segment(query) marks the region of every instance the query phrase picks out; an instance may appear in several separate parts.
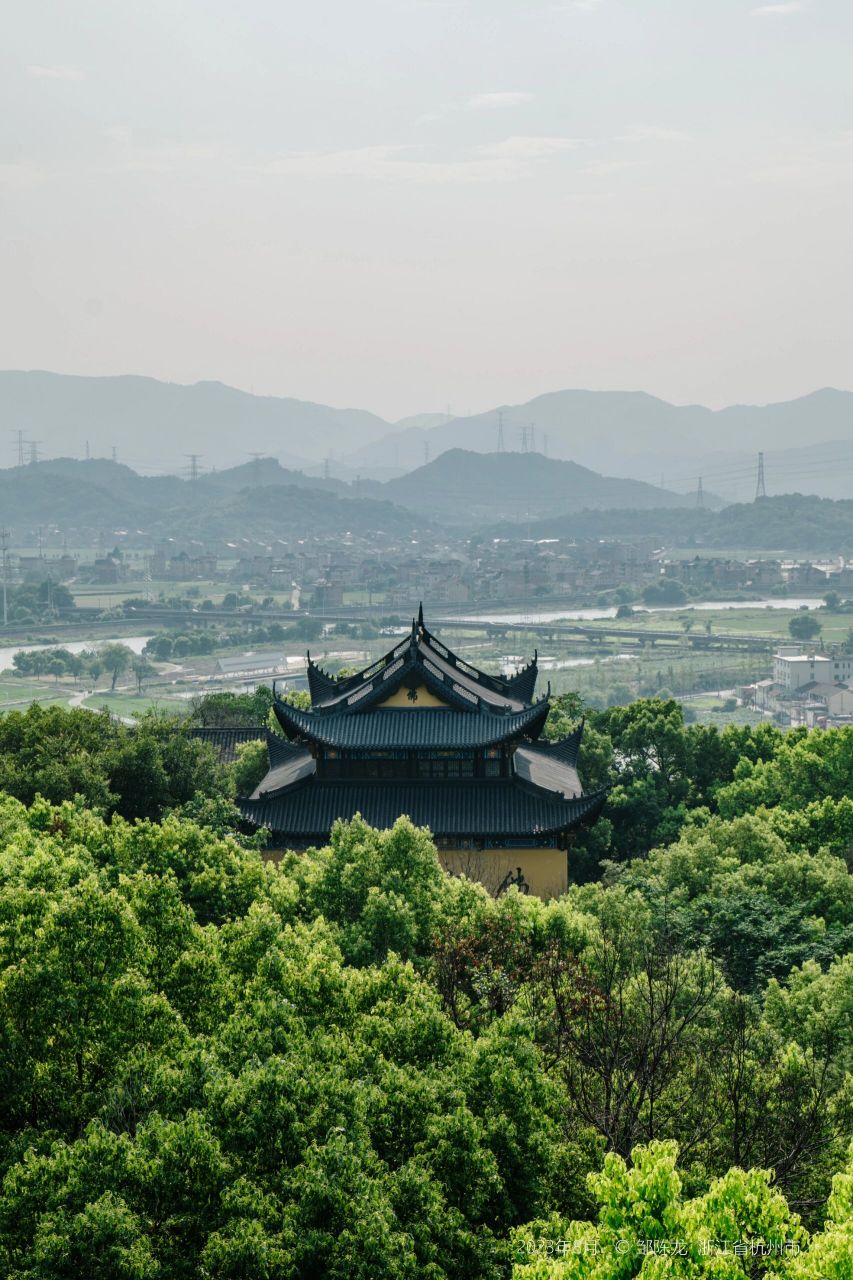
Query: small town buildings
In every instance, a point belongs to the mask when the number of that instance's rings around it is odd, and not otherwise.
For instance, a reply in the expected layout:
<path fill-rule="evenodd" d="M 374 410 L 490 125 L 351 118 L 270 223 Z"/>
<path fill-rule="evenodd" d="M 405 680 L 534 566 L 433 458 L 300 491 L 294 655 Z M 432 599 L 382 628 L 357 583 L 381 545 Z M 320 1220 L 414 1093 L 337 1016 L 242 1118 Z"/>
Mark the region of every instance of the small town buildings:
<path fill-rule="evenodd" d="M 853 722 L 853 689 L 850 684 L 853 673 L 853 654 L 841 653 L 831 655 L 803 652 L 799 646 L 787 645 L 780 648 L 773 658 L 773 677 L 755 682 L 742 690 L 742 698 L 757 710 L 773 716 L 784 724 L 830 727 Z"/>

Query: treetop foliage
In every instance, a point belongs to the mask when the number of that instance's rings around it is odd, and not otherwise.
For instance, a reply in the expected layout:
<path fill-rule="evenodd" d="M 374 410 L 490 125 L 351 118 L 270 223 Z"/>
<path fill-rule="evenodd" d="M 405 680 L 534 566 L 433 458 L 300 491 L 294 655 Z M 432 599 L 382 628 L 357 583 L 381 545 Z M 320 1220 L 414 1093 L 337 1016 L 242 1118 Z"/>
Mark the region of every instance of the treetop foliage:
<path fill-rule="evenodd" d="M 0 1268 L 18 1280 L 52 1277 L 432 1277 L 606 1277 L 638 1274 L 640 1259 L 556 1260 L 526 1249 L 546 1236 L 602 1241 L 682 1235 L 690 1242 L 693 1275 L 740 1275 L 741 1270 L 700 1270 L 695 1251 L 709 1233 L 781 1234 L 812 1250 L 827 1277 L 838 1280 L 849 1218 L 849 1175 L 839 1175 L 852 1120 L 850 958 L 825 951 L 767 979 L 742 937 L 742 957 L 720 921 L 730 876 L 757 874 L 764 890 L 787 856 L 810 893 L 799 914 L 839 928 L 850 918 L 844 863 L 831 854 L 789 850 L 769 815 L 705 818 L 648 859 L 609 867 L 606 879 L 549 904 L 511 892 L 495 900 L 479 885 L 443 874 L 430 836 L 402 819 L 388 832 L 374 832 L 359 819 L 336 825 L 327 848 L 270 859 L 176 813 L 155 821 L 98 816 L 81 800 L 5 799 L 0 806 Z"/>
<path fill-rule="evenodd" d="M 853 1123 L 853 926 L 851 733 L 684 726 L 676 702 L 655 700 L 588 716 L 580 766 L 586 786 L 610 785 L 608 816 L 569 856 L 587 870 L 563 898 L 545 903 L 512 890 L 500 897 L 441 870 L 430 834 L 404 819 L 380 833 L 359 819 L 335 825 L 326 848 L 265 858 L 238 827 L 233 785 L 264 763 L 256 748 L 228 767 L 178 723 L 153 714 L 131 729 L 87 712 L 38 707 L 0 719 L 0 1268 L 16 1280 L 204 1277 L 291 1280 L 317 1276 L 544 1280 L 765 1275 L 849 1280 L 853 1179 L 847 1150 Z M 789 1252 L 762 1256 L 702 1252 L 711 1239 L 777 1239 L 792 1242 Z M 268 697 L 198 708 L 197 720 L 244 715 L 258 725 Z M 562 738 L 584 711 L 577 699 L 558 699 L 546 733 Z M 649 1241 L 682 1240 L 687 1254 L 644 1253 Z M 548 1253 L 548 1241 L 579 1242 L 579 1252 Z"/>

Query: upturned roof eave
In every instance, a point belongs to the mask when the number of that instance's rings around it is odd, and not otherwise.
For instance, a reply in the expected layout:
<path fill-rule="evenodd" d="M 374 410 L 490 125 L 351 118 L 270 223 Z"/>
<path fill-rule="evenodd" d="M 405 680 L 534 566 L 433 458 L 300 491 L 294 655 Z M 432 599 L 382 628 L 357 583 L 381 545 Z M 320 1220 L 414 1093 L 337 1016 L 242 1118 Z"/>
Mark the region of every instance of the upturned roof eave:
<path fill-rule="evenodd" d="M 309 650 L 307 654 L 309 690 L 314 704 L 319 708 L 341 699 L 364 685 L 369 678 L 365 673 L 381 670 L 397 660 L 406 644 L 416 648 L 419 641 L 439 655 L 457 671 L 460 680 L 464 682 L 468 672 L 473 687 L 479 686 L 500 697 L 518 698 L 531 702 L 537 676 L 538 653 L 525 667 L 508 677 L 494 676 L 463 660 L 429 631 L 423 620 L 423 607 L 421 603 L 408 638 L 397 643 L 383 655 L 357 673 L 340 680 L 312 661 Z"/>
<path fill-rule="evenodd" d="M 469 824 L 463 819 L 449 821 L 441 817 L 417 821 L 416 825 L 426 827 L 439 837 L 452 836 L 495 839 L 505 837 L 510 839 L 552 837 L 564 835 L 596 819 L 606 802 L 608 788 L 603 788 L 589 795 L 568 800 L 548 792 L 539 794 L 542 802 L 551 812 L 543 815 L 544 821 L 483 823 L 482 817 Z M 375 796 L 381 796 L 387 807 L 378 824 L 384 829 L 405 814 L 402 810 L 394 816 L 386 805 L 396 789 L 381 781 L 345 785 L 346 789 L 358 793 L 358 801 L 349 812 L 327 817 L 329 828 L 306 819 L 303 825 L 277 826 L 271 807 L 292 797 L 297 800 L 297 793 L 310 788 L 315 791 L 329 787 L 343 789 L 340 784 L 329 784 L 311 774 L 278 793 L 269 793 L 257 799 L 237 801 L 244 818 L 256 826 L 281 832 L 291 839 L 327 840 L 334 821 L 351 819 L 365 810 L 370 814 Z M 506 788 L 530 792 L 530 788 L 505 780 L 474 783 L 478 791 L 484 787 L 497 792 Z M 431 788 L 447 799 L 447 784 L 424 783 L 408 789 L 427 791 Z M 450 785 L 468 787 L 468 783 Z"/>
<path fill-rule="evenodd" d="M 357 726 L 353 708 L 335 715 L 299 709 L 277 700 L 274 704 L 274 713 L 284 732 L 291 741 L 309 742 L 326 748 L 389 750 L 428 748 L 432 746 L 443 749 L 474 749 L 494 747 L 519 738 L 537 739 L 546 721 L 550 705 L 548 697 L 518 712 L 503 714 L 463 704 L 455 711 L 436 710 L 432 713 L 442 718 L 436 724 L 457 727 L 456 715 L 462 711 L 465 728 L 475 731 L 446 735 L 434 742 L 409 738 L 405 741 L 379 737 L 377 742 L 346 742 L 354 737 Z M 389 715 L 397 714 L 406 717 L 405 723 L 414 729 L 434 722 L 423 719 L 433 711 L 397 708 L 384 711 L 373 708 L 373 715 L 383 715 L 382 722 L 371 719 L 371 725 L 380 728 L 390 727 Z M 369 708 L 361 707 L 358 718 L 368 714 Z"/>

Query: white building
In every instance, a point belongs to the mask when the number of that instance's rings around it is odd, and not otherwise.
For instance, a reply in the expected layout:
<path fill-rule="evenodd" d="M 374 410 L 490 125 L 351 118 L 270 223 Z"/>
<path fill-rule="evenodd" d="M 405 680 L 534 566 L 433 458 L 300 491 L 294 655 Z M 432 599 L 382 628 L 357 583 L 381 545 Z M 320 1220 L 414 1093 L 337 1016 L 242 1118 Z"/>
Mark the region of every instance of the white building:
<path fill-rule="evenodd" d="M 836 655 L 833 659 L 833 679 L 835 683 L 841 683 L 848 684 L 853 678 L 853 654 Z"/>
<path fill-rule="evenodd" d="M 811 682 L 832 683 L 836 678 L 834 669 L 835 663 L 831 657 L 818 654 L 803 654 L 798 646 L 782 646 L 774 656 L 773 681 L 784 693 L 791 693 Z"/>

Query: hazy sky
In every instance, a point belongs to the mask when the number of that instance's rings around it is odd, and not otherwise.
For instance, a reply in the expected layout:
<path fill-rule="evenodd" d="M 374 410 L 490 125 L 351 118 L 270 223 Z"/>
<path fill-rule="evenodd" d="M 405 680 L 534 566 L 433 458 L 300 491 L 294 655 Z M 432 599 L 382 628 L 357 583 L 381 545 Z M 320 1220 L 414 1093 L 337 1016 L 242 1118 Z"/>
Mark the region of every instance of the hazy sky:
<path fill-rule="evenodd" d="M 564 387 L 644 389 L 682 403 L 779 400 L 827 384 L 853 388 L 853 2 L 847 0 L 396 0 L 73 0 L 28 0 L 5 8 L 0 67 L 0 367 L 38 367 L 76 373 L 138 372 L 184 382 L 213 377 L 255 391 L 365 407 L 389 417 L 451 405 L 458 414 Z"/>

